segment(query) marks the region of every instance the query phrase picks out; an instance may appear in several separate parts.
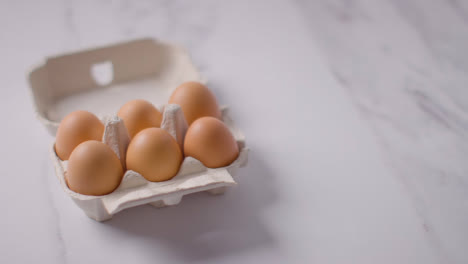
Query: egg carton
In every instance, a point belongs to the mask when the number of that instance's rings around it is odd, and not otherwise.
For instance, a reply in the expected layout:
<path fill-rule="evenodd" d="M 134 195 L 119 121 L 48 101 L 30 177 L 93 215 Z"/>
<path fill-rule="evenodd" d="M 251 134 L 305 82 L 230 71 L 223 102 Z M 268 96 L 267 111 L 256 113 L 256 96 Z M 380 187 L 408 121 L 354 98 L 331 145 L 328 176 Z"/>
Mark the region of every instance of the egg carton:
<path fill-rule="evenodd" d="M 125 169 L 125 155 L 130 139 L 122 120 L 115 115 L 108 115 L 116 112 L 126 102 L 133 99 L 144 99 L 154 104 L 163 114 L 161 127 L 174 137 L 181 148 L 187 128 L 187 124 L 179 106 L 165 104 L 175 88 L 183 82 L 192 81 L 205 82 L 192 62 L 186 51 L 178 46 L 149 39 L 141 39 L 133 41 L 50 58 L 30 72 L 29 81 L 38 119 L 42 122 L 51 135 L 55 136 L 60 120 L 67 114 L 76 110 L 87 110 L 96 114 L 106 126 L 102 141 L 114 151 Z M 106 221 L 121 210 L 144 204 L 149 204 L 158 208 L 178 204 L 184 195 L 205 191 L 214 194 L 221 194 L 230 186 L 237 185 L 232 177 L 239 168 L 247 165 L 248 151 L 243 134 L 236 127 L 230 116 L 227 107 L 221 107 L 222 119 L 233 135 L 239 147 L 239 156 L 231 165 L 220 168 L 207 168 L 200 161 L 186 156 L 177 175 L 170 180 L 162 182 L 151 182 L 135 171 L 127 170 L 118 188 L 112 193 L 101 196 L 82 195 L 69 189 L 65 180 L 68 162 L 58 159 L 53 143 L 50 149 L 51 157 L 54 163 L 56 175 L 63 189 L 82 210 L 91 218 L 97 221 Z"/>

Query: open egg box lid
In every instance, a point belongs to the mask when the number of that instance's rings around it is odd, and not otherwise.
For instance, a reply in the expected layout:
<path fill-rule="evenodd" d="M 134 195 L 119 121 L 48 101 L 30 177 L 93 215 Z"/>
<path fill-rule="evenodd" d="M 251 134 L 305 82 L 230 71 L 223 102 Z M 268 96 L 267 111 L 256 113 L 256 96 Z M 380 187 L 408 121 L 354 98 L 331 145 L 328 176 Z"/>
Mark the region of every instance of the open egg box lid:
<path fill-rule="evenodd" d="M 70 112 L 78 110 L 87 110 L 99 116 L 104 115 L 115 114 L 123 104 L 132 99 L 144 99 L 152 103 L 160 109 L 167 101 L 175 88 L 185 81 L 196 81 L 205 83 L 199 72 L 193 64 L 188 54 L 183 48 L 151 39 L 140 39 L 132 41 L 94 49 L 49 58 L 41 65 L 33 69 L 29 75 L 29 79 L 38 118 L 44 124 L 51 135 L 55 136 L 60 121 Z"/>

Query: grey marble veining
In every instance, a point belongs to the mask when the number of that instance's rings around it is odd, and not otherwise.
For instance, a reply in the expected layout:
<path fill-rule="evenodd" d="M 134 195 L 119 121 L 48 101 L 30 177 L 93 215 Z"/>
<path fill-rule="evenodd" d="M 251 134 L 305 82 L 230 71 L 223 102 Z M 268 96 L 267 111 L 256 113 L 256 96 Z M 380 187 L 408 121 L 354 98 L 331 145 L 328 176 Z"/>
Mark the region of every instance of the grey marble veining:
<path fill-rule="evenodd" d="M 4 188 L 0 195 L 0 232 L 0 263 L 41 261 L 51 263 L 182 263 L 187 262 L 210 263 L 464 263 L 468 262 L 468 140 L 468 2 L 460 0 L 392 0 L 370 1 L 357 0 L 235 1 L 96 1 L 51 0 L 38 2 L 0 3 L 1 56 L 0 73 L 0 117 L 6 124 L 1 133 L 4 140 L 1 152 Z M 185 46 L 220 101 L 230 105 L 235 120 L 245 133 L 252 150 L 250 164 L 238 177 L 239 186 L 220 197 L 197 195 L 184 198 L 180 206 L 158 210 L 144 206 L 122 212 L 105 225 L 87 219 L 59 187 L 46 151 L 53 140 L 35 118 L 25 76 L 26 72 L 45 57 L 140 37 L 153 37 Z"/>
<path fill-rule="evenodd" d="M 468 55 L 465 51 L 468 46 L 468 26 L 464 7 L 456 1 L 378 1 L 371 3 L 364 1 L 298 1 L 305 20 L 310 26 L 311 32 L 320 43 L 336 78 L 349 93 L 364 118 L 374 130 L 391 167 L 395 170 L 395 174 L 405 186 L 420 216 L 428 237 L 444 263 L 464 263 L 468 257 L 464 248 L 468 241 L 468 207 L 466 202 L 468 196 L 467 181 L 468 164 L 466 160 L 468 149 L 467 135 L 468 129 L 468 115 L 466 90 L 468 82 Z"/>

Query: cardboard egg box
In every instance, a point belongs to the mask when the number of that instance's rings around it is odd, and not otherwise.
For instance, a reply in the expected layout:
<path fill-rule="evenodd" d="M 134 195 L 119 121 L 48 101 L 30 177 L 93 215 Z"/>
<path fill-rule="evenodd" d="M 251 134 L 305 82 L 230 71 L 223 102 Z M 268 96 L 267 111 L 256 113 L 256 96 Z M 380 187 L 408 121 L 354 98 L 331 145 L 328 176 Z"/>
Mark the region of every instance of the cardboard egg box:
<path fill-rule="evenodd" d="M 144 99 L 154 104 L 163 114 L 162 128 L 171 134 L 182 147 L 187 124 L 179 105 L 167 105 L 168 99 L 177 86 L 186 81 L 205 82 L 196 68 L 185 50 L 177 46 L 150 39 L 141 39 L 133 41 L 50 58 L 29 73 L 29 81 L 38 118 L 44 125 L 51 135 L 55 136 L 60 120 L 74 110 L 87 110 L 97 115 L 105 125 L 105 129 L 102 141 L 116 153 L 125 169 L 125 155 L 130 139 L 122 120 L 116 116 L 118 109 L 130 99 Z M 82 195 L 69 189 L 65 181 L 67 162 L 60 160 L 55 152 L 54 143 L 49 150 L 55 167 L 56 175 L 63 189 L 82 210 L 91 218 L 97 221 L 106 221 L 119 211 L 132 207 L 145 204 L 161 207 L 178 204 L 184 195 L 192 193 L 205 191 L 215 194 L 223 193 L 227 187 L 237 184 L 232 177 L 238 168 L 246 165 L 248 153 L 243 134 L 237 129 L 229 115 L 228 107 L 221 106 L 222 118 L 239 145 L 239 156 L 233 163 L 225 167 L 212 169 L 206 167 L 199 161 L 191 157 L 185 157 L 178 174 L 170 180 L 162 182 L 150 182 L 136 172 L 130 170 L 126 171 L 119 187 L 113 192 L 107 195 L 99 196 Z"/>

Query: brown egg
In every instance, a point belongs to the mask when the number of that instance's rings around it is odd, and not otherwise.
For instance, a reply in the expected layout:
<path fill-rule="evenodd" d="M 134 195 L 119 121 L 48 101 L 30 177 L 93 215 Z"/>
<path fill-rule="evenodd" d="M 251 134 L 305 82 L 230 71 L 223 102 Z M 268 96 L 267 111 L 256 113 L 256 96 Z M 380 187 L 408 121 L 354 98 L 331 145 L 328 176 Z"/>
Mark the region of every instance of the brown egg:
<path fill-rule="evenodd" d="M 208 116 L 217 118 L 221 118 L 221 113 L 216 99 L 214 95 L 207 87 L 200 83 L 196 82 L 186 82 L 177 87 L 171 96 L 169 100 L 169 104 L 177 104 L 181 106 L 183 112 L 189 126 L 192 122 L 201 117 Z"/>
<path fill-rule="evenodd" d="M 121 107 L 117 115 L 123 120 L 126 127 L 129 133 L 130 138 L 133 138 L 137 133 L 146 128 L 153 127 L 160 127 L 162 119 L 162 115 L 152 104 L 145 100 L 137 99 L 128 102 Z"/>
<path fill-rule="evenodd" d="M 138 133 L 131 141 L 128 147 L 126 159 L 126 163 L 127 169 L 135 171 L 139 173 L 145 178 L 150 181 L 155 182 L 165 181 L 170 179 L 176 175 L 180 167 L 183 160 L 183 156 L 179 146 L 174 138 L 169 133 L 162 129 L 158 128 L 147 128 Z"/>
<path fill-rule="evenodd" d="M 70 155 L 75 148 L 81 143 L 88 140 L 102 140 L 104 130 L 104 126 L 100 120 L 92 113 L 85 111 L 76 111 L 69 114 L 61 121 L 56 134 L 55 150 L 58 156 L 62 160 L 68 160 Z"/>
<path fill-rule="evenodd" d="M 195 158 L 202 162 L 206 167 L 213 168 L 223 167 L 229 165 L 238 157 L 239 151 L 237 143 L 226 125 L 221 121 L 212 117 L 203 117 L 193 122 L 187 131 L 184 143 L 184 152 L 185 156 L 190 156 Z"/>
<path fill-rule="evenodd" d="M 66 180 L 69 188 L 78 193 L 88 195 L 103 195 L 108 194 L 115 190 L 119 185 L 123 176 L 123 170 L 119 159 L 109 146 L 99 141 L 90 140 L 82 143 L 75 148 L 70 157 L 66 174 Z"/>

